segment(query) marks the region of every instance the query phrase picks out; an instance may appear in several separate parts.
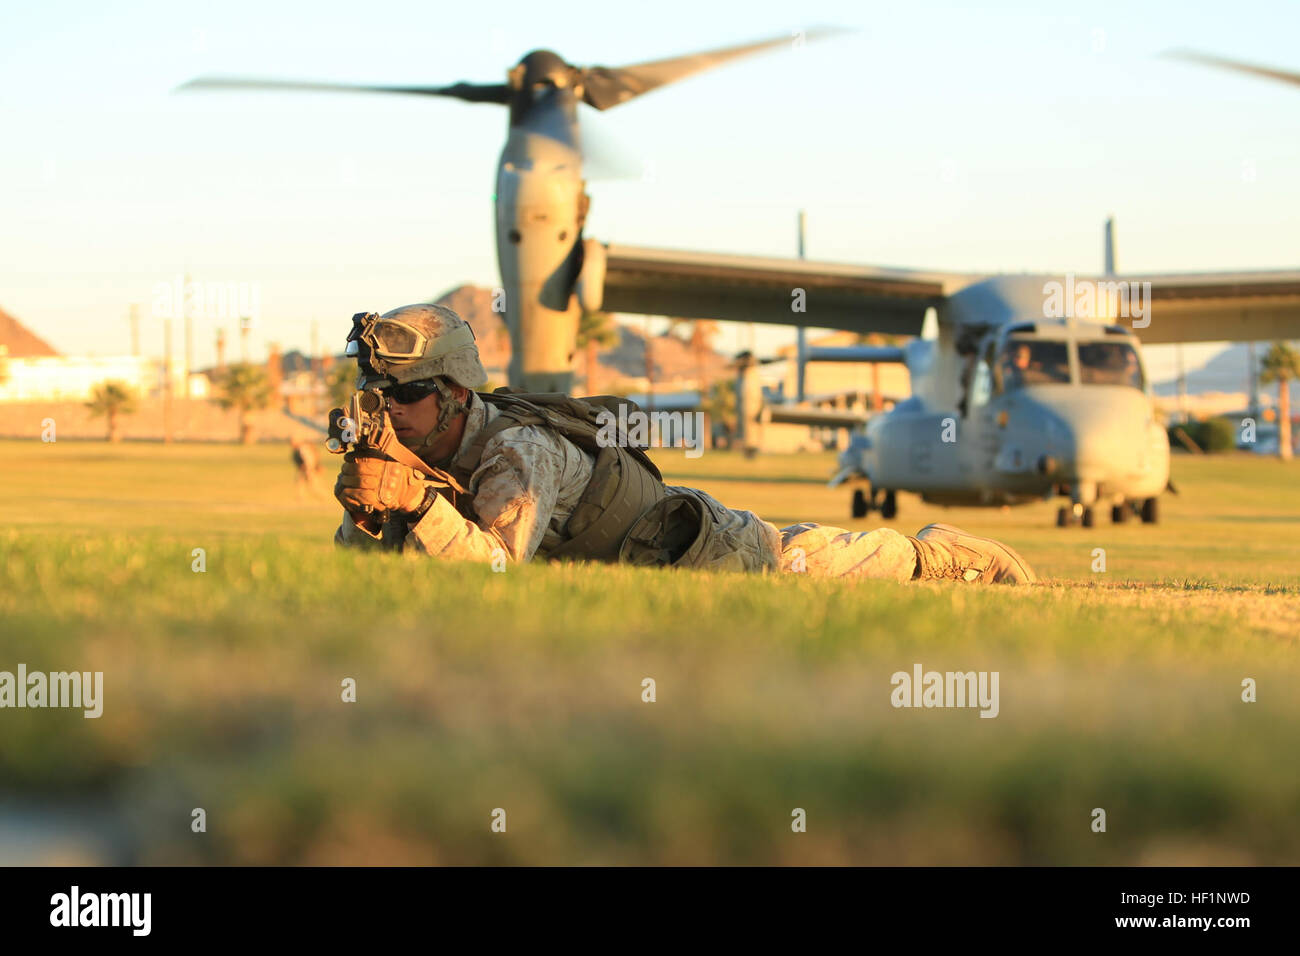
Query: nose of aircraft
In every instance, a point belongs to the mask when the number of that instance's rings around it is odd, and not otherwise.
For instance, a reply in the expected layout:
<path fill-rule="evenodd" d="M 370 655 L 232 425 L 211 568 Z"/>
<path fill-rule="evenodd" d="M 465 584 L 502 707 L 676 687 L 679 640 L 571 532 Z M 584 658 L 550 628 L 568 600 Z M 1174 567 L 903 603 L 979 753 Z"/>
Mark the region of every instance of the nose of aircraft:
<path fill-rule="evenodd" d="M 1149 399 L 1137 389 L 1119 386 L 1089 386 L 1084 388 L 1063 389 L 1033 396 L 1031 400 L 1044 421 L 1043 433 L 1050 447 L 1044 450 L 1062 481 L 1104 485 L 1140 476 L 1151 467 L 1149 426 L 1152 418 Z"/>

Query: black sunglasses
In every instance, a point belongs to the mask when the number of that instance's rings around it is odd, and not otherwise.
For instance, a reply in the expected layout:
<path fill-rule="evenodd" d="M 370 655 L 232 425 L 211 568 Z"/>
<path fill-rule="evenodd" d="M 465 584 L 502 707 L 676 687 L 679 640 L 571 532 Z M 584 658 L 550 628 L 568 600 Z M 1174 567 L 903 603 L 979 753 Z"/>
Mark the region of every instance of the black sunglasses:
<path fill-rule="evenodd" d="M 436 392 L 436 386 L 433 382 L 421 381 L 417 382 L 403 383 L 380 389 L 381 394 L 392 401 L 404 405 L 408 405 L 419 401 Z"/>

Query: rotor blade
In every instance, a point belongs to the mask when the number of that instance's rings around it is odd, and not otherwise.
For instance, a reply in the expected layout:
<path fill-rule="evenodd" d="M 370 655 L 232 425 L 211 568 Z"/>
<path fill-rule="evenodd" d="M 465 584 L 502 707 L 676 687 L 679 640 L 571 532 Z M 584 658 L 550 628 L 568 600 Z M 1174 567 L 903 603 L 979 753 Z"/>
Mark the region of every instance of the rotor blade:
<path fill-rule="evenodd" d="M 387 86 L 349 84 L 239 77 L 210 76 L 197 78 L 178 87 L 176 91 L 201 90 L 315 91 L 340 92 L 393 93 L 452 97 L 471 102 L 508 103 L 511 89 L 504 84 L 475 84 L 463 82 L 440 87 Z"/>
<path fill-rule="evenodd" d="M 798 35 L 781 36 L 737 46 L 620 67 L 593 66 L 582 69 L 585 90 L 584 101 L 598 110 L 608 109 L 644 93 L 694 74 L 720 65 L 734 59 L 844 32 L 836 27 L 805 31 Z"/>
<path fill-rule="evenodd" d="M 1233 60 L 1226 59 L 1188 50 L 1176 50 L 1166 53 L 1169 57 L 1227 69 L 1277 80 L 1294 85 L 1300 85 L 1300 72 L 1294 72 L 1268 68 Z"/>

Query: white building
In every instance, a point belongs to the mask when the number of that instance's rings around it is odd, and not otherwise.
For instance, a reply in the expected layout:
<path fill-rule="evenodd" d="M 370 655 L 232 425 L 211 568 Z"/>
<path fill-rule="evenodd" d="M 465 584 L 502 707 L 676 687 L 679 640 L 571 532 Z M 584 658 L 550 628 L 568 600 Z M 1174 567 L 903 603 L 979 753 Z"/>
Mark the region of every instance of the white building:
<path fill-rule="evenodd" d="M 0 402 L 65 401 L 86 401 L 97 385 L 110 381 L 119 381 L 141 398 L 162 394 L 165 378 L 163 361 L 136 356 L 65 356 L 9 314 L 0 309 Z M 183 361 L 171 365 L 171 390 L 174 397 L 206 398 L 209 393 L 209 381 L 206 376 L 187 373 Z"/>
<path fill-rule="evenodd" d="M 87 400 L 97 385 L 110 381 L 120 381 L 142 398 L 156 392 L 162 384 L 161 363 L 144 357 L 126 356 L 93 357 L 51 356 L 8 357 L 6 346 L 0 345 L 0 402 Z M 178 374 L 174 383 L 175 395 L 184 394 L 184 375 Z"/>

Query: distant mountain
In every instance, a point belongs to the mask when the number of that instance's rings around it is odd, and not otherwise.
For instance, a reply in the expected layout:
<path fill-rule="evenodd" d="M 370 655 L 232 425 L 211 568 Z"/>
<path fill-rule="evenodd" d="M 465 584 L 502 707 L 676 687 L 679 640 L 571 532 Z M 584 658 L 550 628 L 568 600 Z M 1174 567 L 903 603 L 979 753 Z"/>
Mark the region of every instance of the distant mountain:
<path fill-rule="evenodd" d="M 16 319 L 0 308 L 0 343 L 8 357 L 35 357 L 58 356 L 60 353 Z"/>
<path fill-rule="evenodd" d="M 619 328 L 620 340 L 615 346 L 599 354 L 599 363 L 628 378 L 642 378 L 646 376 L 646 349 L 649 340 L 654 366 L 655 381 L 672 381 L 682 379 L 697 379 L 700 374 L 700 361 L 691 345 L 678 336 L 666 332 L 648 339 L 642 331 L 620 324 Z M 726 356 L 709 349 L 703 356 L 704 373 L 712 381 L 731 374 L 727 370 L 731 360 Z"/>
<path fill-rule="evenodd" d="M 454 310 L 473 327 L 484 366 L 489 369 L 506 369 L 511 353 L 509 334 L 502 314 L 492 310 L 493 290 L 463 284 L 444 293 L 433 301 Z M 643 332 L 619 323 L 619 342 L 612 347 L 598 352 L 597 361 L 607 371 L 626 378 L 644 378 L 646 374 L 645 356 L 647 339 Z M 679 337 L 667 333 L 654 337 L 652 346 L 656 381 L 698 378 L 699 363 L 695 351 Z M 730 360 L 725 356 L 709 350 L 704 357 L 705 370 L 710 379 L 715 380 L 725 374 Z"/>
<path fill-rule="evenodd" d="M 487 369 L 504 369 L 508 364 L 511 352 L 509 333 L 502 314 L 492 310 L 493 293 L 490 289 L 469 285 L 463 285 L 452 289 L 435 299 L 434 304 L 442 305 L 453 310 L 470 325 L 473 330 L 483 364 Z"/>

